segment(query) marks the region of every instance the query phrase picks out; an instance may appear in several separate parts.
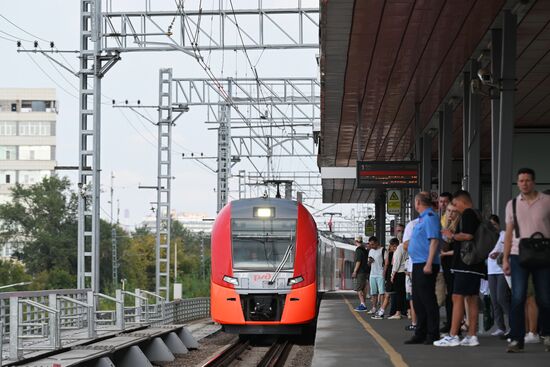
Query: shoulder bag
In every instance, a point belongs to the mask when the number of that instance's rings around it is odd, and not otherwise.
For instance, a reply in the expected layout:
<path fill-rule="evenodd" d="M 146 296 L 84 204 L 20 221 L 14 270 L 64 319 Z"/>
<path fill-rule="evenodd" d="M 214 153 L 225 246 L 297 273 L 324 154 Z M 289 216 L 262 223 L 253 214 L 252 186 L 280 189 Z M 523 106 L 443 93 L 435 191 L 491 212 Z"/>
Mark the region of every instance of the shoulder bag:
<path fill-rule="evenodd" d="M 516 214 L 516 198 L 514 198 L 512 202 L 514 225 L 514 229 L 516 238 L 519 238 L 519 257 L 518 257 L 520 265 L 527 268 L 541 268 L 550 267 L 550 238 L 546 238 L 539 232 L 535 232 L 528 238 L 521 238 L 520 234 L 520 230 Z"/>

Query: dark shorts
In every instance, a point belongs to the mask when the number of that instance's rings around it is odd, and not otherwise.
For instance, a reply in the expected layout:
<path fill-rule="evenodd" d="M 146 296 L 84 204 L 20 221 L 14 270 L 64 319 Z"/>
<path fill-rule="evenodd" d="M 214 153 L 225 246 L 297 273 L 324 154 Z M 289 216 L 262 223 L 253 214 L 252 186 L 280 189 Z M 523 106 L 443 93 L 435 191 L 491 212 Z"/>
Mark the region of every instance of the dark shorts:
<path fill-rule="evenodd" d="M 386 279 L 385 282 L 385 293 L 395 293 L 394 286 L 393 288 L 393 284 L 390 279 Z"/>
<path fill-rule="evenodd" d="M 358 273 L 356 278 L 353 280 L 354 290 L 357 291 L 363 291 L 365 288 L 367 283 L 368 275 L 367 273 Z"/>
<path fill-rule="evenodd" d="M 478 295 L 480 290 L 480 281 L 482 277 L 477 274 L 458 272 L 454 272 L 453 293 L 454 294 L 462 295 L 466 296 L 471 295 Z"/>

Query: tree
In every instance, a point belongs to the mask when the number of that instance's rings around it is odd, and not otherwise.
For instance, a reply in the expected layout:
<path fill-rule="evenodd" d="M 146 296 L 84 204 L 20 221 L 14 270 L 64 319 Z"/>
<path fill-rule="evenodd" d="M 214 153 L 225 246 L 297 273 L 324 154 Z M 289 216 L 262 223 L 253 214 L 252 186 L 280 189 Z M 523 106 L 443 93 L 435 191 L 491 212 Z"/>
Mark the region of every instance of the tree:
<path fill-rule="evenodd" d="M 43 272 L 62 271 L 66 272 L 70 275 L 76 275 L 77 201 L 76 194 L 70 190 L 70 181 L 66 178 L 61 178 L 54 176 L 45 178 L 39 183 L 29 186 L 16 185 L 12 190 L 12 201 L 0 206 L 0 242 L 10 242 L 16 245 L 16 257 L 23 261 L 29 274 L 36 275 Z M 71 287 L 75 284 L 63 284 L 62 285 Z"/>
<path fill-rule="evenodd" d="M 6 285 L 29 281 L 31 280 L 31 276 L 25 273 L 25 269 L 22 264 L 14 260 L 0 260 L 0 286 L 4 286 Z M 5 289 L 8 291 L 19 289 L 17 288 Z"/>
<path fill-rule="evenodd" d="M 155 290 L 155 236 L 147 231 L 134 232 L 132 238 L 124 243 L 120 248 L 119 255 L 120 268 L 119 277 L 127 281 L 127 289 L 139 288 L 149 290 Z"/>

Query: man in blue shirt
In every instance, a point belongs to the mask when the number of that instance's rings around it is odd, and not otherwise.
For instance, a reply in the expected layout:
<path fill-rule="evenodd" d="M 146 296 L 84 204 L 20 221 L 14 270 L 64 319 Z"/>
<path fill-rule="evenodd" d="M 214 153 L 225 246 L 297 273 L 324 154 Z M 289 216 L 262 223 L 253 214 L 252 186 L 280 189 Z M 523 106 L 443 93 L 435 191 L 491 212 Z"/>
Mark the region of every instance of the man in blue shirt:
<path fill-rule="evenodd" d="M 428 193 L 423 192 L 415 196 L 415 209 L 420 215 L 418 223 L 415 227 L 408 248 L 409 256 L 413 264 L 412 279 L 413 303 L 417 318 L 417 325 L 414 336 L 404 344 L 427 344 L 432 345 L 433 341 L 439 340 L 439 311 L 435 291 L 436 276 L 439 271 L 440 258 L 439 253 L 439 243 L 441 226 L 439 217 L 433 209 L 431 197 Z"/>

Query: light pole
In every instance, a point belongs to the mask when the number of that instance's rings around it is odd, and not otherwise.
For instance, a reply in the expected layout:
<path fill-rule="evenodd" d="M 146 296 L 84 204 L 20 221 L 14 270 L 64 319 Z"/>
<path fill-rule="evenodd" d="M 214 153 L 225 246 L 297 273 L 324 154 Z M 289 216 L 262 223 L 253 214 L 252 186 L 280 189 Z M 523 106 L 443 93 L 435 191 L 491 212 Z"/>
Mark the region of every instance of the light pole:
<path fill-rule="evenodd" d="M 28 285 L 32 283 L 33 282 L 19 282 L 21 283 L 17 283 L 6 285 L 0 286 L 0 289 L 11 288 L 11 287 L 22 286 Z"/>

